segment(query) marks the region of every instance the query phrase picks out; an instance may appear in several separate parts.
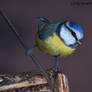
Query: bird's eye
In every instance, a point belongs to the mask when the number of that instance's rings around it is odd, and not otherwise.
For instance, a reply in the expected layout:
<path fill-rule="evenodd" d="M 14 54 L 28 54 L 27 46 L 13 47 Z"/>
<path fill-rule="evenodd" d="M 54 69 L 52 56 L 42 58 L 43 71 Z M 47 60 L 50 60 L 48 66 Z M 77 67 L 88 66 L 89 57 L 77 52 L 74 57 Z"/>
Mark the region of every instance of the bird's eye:
<path fill-rule="evenodd" d="M 73 33 L 73 35 L 75 38 L 76 40 L 76 36 L 78 40 L 82 39 L 84 35 L 83 32 L 83 31 L 80 25 L 77 23 L 70 21 L 68 21 L 65 23 L 66 25 L 70 30 L 71 31 L 72 31 L 76 34 L 74 35 Z"/>
<path fill-rule="evenodd" d="M 78 40 L 75 32 L 69 28 L 66 24 L 64 24 L 67 29 L 71 32 L 71 34 L 75 37 L 76 41 Z"/>

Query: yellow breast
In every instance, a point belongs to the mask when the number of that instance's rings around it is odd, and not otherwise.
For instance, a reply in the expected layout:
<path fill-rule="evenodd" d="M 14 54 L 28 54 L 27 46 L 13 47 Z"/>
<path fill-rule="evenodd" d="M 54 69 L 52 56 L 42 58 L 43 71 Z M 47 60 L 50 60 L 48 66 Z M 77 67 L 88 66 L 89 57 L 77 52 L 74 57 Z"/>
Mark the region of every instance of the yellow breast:
<path fill-rule="evenodd" d="M 41 40 L 38 35 L 37 33 L 36 39 L 37 45 L 40 50 L 45 53 L 51 55 L 56 55 L 60 54 L 59 58 L 60 57 L 64 57 L 67 56 L 71 54 L 76 50 L 65 45 L 61 39 L 54 33 L 53 32 L 53 36 L 49 37 L 46 39 L 45 40 Z"/>

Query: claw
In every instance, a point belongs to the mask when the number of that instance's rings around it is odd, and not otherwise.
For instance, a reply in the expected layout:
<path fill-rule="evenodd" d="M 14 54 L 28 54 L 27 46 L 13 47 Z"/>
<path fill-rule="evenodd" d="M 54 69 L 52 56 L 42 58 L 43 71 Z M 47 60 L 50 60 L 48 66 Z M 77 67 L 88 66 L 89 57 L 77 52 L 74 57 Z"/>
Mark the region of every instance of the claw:
<path fill-rule="evenodd" d="M 26 51 L 26 55 L 29 56 L 31 55 L 36 46 L 36 44 L 33 48 L 29 49 Z"/>
<path fill-rule="evenodd" d="M 35 48 L 32 48 L 26 51 L 26 55 L 29 56 L 31 55 L 34 49 Z"/>

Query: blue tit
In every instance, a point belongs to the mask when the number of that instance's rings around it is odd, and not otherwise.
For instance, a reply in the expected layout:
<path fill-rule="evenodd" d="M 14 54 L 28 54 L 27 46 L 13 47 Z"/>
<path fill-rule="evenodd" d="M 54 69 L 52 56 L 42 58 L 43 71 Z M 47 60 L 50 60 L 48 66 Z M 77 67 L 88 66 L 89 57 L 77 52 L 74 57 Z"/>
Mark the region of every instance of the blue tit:
<path fill-rule="evenodd" d="M 82 29 L 79 25 L 79 24 L 76 23 L 71 21 L 60 22 L 56 23 L 51 23 L 46 19 L 41 17 L 40 20 L 40 21 L 38 32 L 36 36 L 36 40 L 37 46 L 41 51 L 49 55 L 55 56 L 58 57 L 64 57 L 72 54 L 81 43 L 82 42 L 80 42 L 83 37 L 83 33 Z"/>
<path fill-rule="evenodd" d="M 55 72 L 60 71 L 61 71 L 58 60 L 58 57 L 65 57 L 71 55 L 76 49 L 80 44 L 81 46 L 81 41 L 84 35 L 83 36 L 83 31 L 79 24 L 76 23 L 71 21 L 66 21 L 62 22 L 52 23 L 48 20 L 46 18 L 40 17 L 40 22 L 38 26 L 38 31 L 36 35 L 36 46 L 35 46 L 31 49 L 27 51 L 27 55 L 33 54 L 32 53 L 33 49 L 37 46 L 40 50 L 41 51 L 49 55 L 57 57 L 56 58 L 56 63 L 54 69 Z"/>

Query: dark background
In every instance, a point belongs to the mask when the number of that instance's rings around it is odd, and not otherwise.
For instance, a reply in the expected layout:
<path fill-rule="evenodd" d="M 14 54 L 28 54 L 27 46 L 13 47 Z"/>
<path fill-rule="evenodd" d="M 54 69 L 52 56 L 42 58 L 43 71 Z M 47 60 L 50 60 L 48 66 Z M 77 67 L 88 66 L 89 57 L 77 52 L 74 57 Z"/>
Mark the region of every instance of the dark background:
<path fill-rule="evenodd" d="M 27 0 L 0 0 L 0 7 L 3 8 L 8 17 L 16 28 L 17 30 L 20 34 L 22 38 L 23 38 L 26 45 L 31 48 L 35 43 L 35 35 L 37 31 L 38 20 L 37 17 L 41 16 L 46 17 L 50 20 L 55 22 L 59 21 L 63 21 L 67 19 L 70 20 L 77 22 L 81 25 L 84 31 L 85 37 L 84 35 L 83 43 L 76 51 L 74 54 L 66 58 L 62 59 L 60 59 L 60 63 L 63 69 L 63 70 L 69 79 L 70 88 L 71 92 L 91 92 L 92 87 L 92 54 L 91 50 L 92 46 L 92 5 L 71 5 L 70 3 L 74 1 L 72 0 Z M 25 56 L 25 52 L 23 48 L 18 41 L 15 36 L 11 31 L 7 25 L 3 20 L 1 16 L 0 18 L 0 73 L 8 73 L 21 72 L 32 71 L 37 69 L 38 70 L 32 61 L 29 57 Z M 53 57 L 46 55 L 41 52 L 37 49 L 34 52 L 34 53 L 43 67 L 46 69 L 51 68 L 54 64 L 55 62 Z"/>

